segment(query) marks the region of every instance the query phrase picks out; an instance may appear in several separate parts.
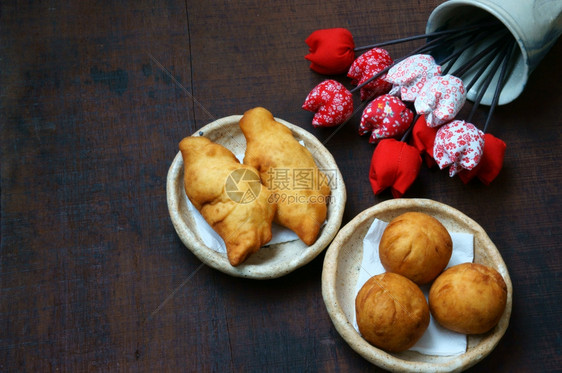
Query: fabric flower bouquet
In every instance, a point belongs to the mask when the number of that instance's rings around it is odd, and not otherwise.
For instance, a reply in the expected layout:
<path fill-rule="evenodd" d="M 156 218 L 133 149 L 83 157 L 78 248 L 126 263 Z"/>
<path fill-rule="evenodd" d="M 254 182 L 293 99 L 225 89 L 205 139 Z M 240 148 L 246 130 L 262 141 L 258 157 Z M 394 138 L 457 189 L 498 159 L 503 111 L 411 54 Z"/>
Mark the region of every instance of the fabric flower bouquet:
<path fill-rule="evenodd" d="M 376 145 L 371 162 L 369 177 L 373 191 L 376 195 L 389 187 L 394 198 L 401 198 L 417 177 L 424 159 L 428 167 L 437 164 L 441 170 L 448 167 L 450 177 L 458 175 L 465 184 L 475 177 L 488 186 L 496 177 L 502 168 L 506 144 L 501 140 L 479 129 L 467 120 L 455 119 L 465 103 L 467 91 L 482 77 L 489 64 L 483 59 L 487 57 L 492 62 L 500 53 L 503 63 L 498 85 L 502 84 L 511 51 L 498 42 L 495 49 L 490 48 L 452 73 L 447 73 L 462 52 L 456 52 L 438 64 L 430 53 L 441 43 L 465 39 L 474 40 L 486 33 L 498 32 L 498 40 L 505 41 L 507 36 L 495 28 L 491 29 L 472 27 L 456 31 L 422 35 L 418 37 L 434 37 L 431 41 L 399 60 L 393 60 L 387 50 L 375 45 L 356 48 L 351 33 L 343 28 L 316 30 L 305 40 L 310 53 L 305 56 L 312 70 L 323 75 L 336 75 L 345 73 L 355 87 L 349 91 L 342 83 L 332 79 L 325 80 L 312 89 L 301 108 L 315 113 L 311 122 L 314 127 L 331 127 L 346 124 L 354 113 L 353 93 L 359 91 L 361 105 L 356 111 L 363 109 L 358 130 L 359 135 L 370 134 L 369 142 Z M 466 86 L 461 77 L 472 67 L 477 67 L 485 63 Z M 356 58 L 356 51 L 367 50 Z M 498 100 L 494 97 L 496 102 L 492 103 L 490 114 Z M 479 85 L 487 89 L 485 81 Z M 485 80 L 492 80 L 489 73 Z"/>

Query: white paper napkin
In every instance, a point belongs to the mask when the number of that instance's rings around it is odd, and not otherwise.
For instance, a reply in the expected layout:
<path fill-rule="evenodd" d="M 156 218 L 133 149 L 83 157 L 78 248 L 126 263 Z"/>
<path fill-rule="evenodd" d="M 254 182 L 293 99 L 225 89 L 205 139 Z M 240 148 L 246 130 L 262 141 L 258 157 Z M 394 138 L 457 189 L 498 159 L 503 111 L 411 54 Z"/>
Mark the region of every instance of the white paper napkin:
<path fill-rule="evenodd" d="M 221 253 L 226 253 L 226 247 L 223 239 L 216 233 L 199 212 L 184 193 L 184 195 L 189 212 L 194 216 L 196 233 L 209 248 Z M 299 239 L 295 233 L 289 229 L 274 223 L 272 225 L 272 238 L 265 246 L 292 241 Z"/>
<path fill-rule="evenodd" d="M 457 355 L 466 352 L 467 344 L 467 339 L 466 335 L 453 332 L 442 327 L 430 315 L 430 323 L 426 331 L 422 337 L 410 350 L 417 351 L 424 354 L 444 356 Z M 385 270 L 380 261 L 379 256 L 379 244 L 383 233 L 388 223 L 375 218 L 363 241 L 363 258 L 355 292 L 357 294 L 366 281 L 373 276 L 383 273 Z M 466 233 L 449 232 L 451 236 L 453 244 L 453 250 L 451 258 L 446 268 L 448 268 L 454 265 L 473 261 L 474 254 L 473 249 L 473 235 Z M 420 287 L 427 300 L 430 284 Z M 353 324 L 356 330 L 358 329 L 354 313 L 353 318 Z"/>

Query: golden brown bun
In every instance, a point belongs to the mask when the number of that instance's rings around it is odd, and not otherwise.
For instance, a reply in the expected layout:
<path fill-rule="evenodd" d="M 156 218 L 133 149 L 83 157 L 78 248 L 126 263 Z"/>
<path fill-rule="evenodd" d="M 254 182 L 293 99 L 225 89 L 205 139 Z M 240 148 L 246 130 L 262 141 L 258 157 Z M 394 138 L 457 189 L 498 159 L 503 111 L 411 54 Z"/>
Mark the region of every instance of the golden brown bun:
<path fill-rule="evenodd" d="M 381 262 L 386 271 L 400 274 L 420 285 L 429 283 L 439 275 L 449 262 L 452 252 L 452 239 L 445 227 L 436 219 L 429 215 L 418 212 L 407 212 L 393 219 L 383 233 L 379 247 L 379 254 Z"/>
<path fill-rule="evenodd" d="M 451 330 L 465 334 L 479 334 L 487 332 L 499 322 L 505 308 L 507 299 L 507 287 L 501 275 L 494 268 L 475 263 L 465 263 L 451 267 L 443 272 L 432 284 L 429 295 L 429 303 L 432 315 L 441 325 Z"/>
<path fill-rule="evenodd" d="M 420 288 L 414 283 L 405 277 L 394 273 L 383 273 L 369 279 L 360 290 L 355 300 L 357 324 L 362 335 L 367 341 L 375 346 L 390 352 L 397 352 L 406 350 L 413 346 L 424 333 L 429 324 L 430 317 L 428 304 Z"/>
<path fill-rule="evenodd" d="M 271 112 L 261 107 L 258 107 L 245 112 L 239 123 L 241 129 L 247 141 L 244 163 L 256 168 L 259 172 L 262 181 L 272 192 L 271 200 L 277 204 L 278 208 L 275 218 L 276 222 L 294 231 L 305 244 L 310 245 L 314 243 L 327 216 L 327 201 L 331 192 L 326 175 L 319 170 L 310 151 L 300 144 L 294 137 L 290 129 L 275 120 Z"/>
<path fill-rule="evenodd" d="M 230 264 L 236 266 L 244 262 L 249 255 L 257 251 L 272 238 L 271 226 L 277 206 L 269 202 L 270 192 L 261 183 L 257 170 L 253 167 L 241 164 L 230 150 L 203 137 L 187 137 L 182 140 L 179 145 L 184 163 L 184 185 L 187 196 L 209 224 L 224 239 Z"/>

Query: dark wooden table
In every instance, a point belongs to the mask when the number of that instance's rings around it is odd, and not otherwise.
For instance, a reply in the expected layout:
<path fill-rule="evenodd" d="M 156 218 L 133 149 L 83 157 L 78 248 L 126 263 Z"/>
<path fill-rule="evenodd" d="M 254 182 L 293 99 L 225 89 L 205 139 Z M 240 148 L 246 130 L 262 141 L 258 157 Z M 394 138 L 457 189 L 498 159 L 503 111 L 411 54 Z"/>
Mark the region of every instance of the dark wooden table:
<path fill-rule="evenodd" d="M 204 265 L 180 242 L 167 213 L 165 179 L 180 140 L 216 118 L 241 113 L 254 106 L 264 106 L 278 116 L 309 130 L 327 145 L 341 169 L 348 193 L 344 224 L 366 208 L 392 197 L 388 190 L 375 197 L 367 179 L 373 146 L 357 134 L 358 117 L 331 138 L 333 129 L 312 129 L 312 114 L 301 109 L 305 96 L 323 77 L 308 69 L 304 39 L 317 28 L 348 27 L 359 45 L 423 32 L 428 15 L 441 1 L 219 1 L 139 1 L 103 2 L 87 0 L 70 2 L 42 1 L 2 1 L 0 6 L 1 192 L 0 315 L 0 371 L 36 372 L 127 371 L 227 371 L 240 372 L 287 371 L 352 371 L 379 370 L 355 353 L 334 329 L 321 297 L 322 255 L 298 271 L 276 280 L 254 281 L 230 277 Z M 509 329 L 497 348 L 472 371 L 561 371 L 561 208 L 562 110 L 561 70 L 562 44 L 559 40 L 534 72 L 524 93 L 515 102 L 497 108 L 489 131 L 508 144 L 503 171 L 489 187 L 475 181 L 466 185 L 441 170 L 424 168 L 404 198 L 430 198 L 454 206 L 481 224 L 499 249 L 509 269 L 514 289 L 513 311 Z M 388 47 L 392 55 L 401 56 L 413 48 L 411 44 Z M 483 121 L 488 109 L 480 107 L 473 121 Z"/>

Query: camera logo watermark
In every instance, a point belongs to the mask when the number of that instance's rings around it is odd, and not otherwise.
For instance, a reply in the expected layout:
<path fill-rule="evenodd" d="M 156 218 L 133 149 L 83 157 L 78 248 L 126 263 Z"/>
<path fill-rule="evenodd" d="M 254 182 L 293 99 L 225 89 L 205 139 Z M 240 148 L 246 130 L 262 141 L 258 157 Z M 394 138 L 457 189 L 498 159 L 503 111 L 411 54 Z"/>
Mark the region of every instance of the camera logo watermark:
<path fill-rule="evenodd" d="M 225 183 L 225 190 L 229 198 L 236 203 L 245 204 L 253 202 L 259 195 L 262 187 L 261 180 L 258 174 L 249 169 L 241 168 L 243 169 L 237 169 L 231 172 L 228 176 Z"/>

